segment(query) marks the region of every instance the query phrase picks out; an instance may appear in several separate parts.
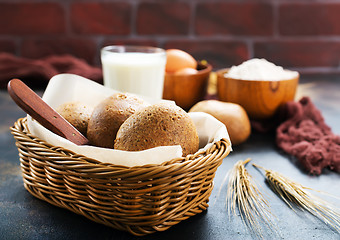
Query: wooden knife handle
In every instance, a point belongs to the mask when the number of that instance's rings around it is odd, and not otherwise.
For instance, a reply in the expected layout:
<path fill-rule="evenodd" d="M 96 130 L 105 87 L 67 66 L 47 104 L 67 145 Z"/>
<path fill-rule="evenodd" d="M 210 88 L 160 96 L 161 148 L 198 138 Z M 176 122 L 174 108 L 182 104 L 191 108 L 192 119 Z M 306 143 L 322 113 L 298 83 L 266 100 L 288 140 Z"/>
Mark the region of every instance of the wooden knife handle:
<path fill-rule="evenodd" d="M 88 139 L 86 138 L 75 128 L 58 113 L 53 109 L 46 103 L 33 91 L 19 79 L 12 79 L 8 84 L 8 92 L 17 105 L 43 126 L 58 135 L 65 138 L 74 143 L 78 145 L 83 145 L 88 144 Z"/>

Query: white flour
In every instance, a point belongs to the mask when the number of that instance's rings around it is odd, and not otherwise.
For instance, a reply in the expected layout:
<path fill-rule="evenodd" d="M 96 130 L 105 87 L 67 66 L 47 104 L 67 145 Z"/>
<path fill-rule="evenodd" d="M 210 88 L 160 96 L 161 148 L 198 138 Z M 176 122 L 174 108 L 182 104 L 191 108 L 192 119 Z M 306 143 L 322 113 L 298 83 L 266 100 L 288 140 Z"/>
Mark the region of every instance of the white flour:
<path fill-rule="evenodd" d="M 244 62 L 240 65 L 236 66 L 232 66 L 228 72 L 223 76 L 231 78 L 245 80 L 261 80 L 268 81 L 272 80 L 275 81 L 282 80 L 286 80 L 294 78 L 298 76 L 298 72 L 294 71 L 286 70 L 281 67 L 269 62 L 265 59 L 254 58 Z"/>

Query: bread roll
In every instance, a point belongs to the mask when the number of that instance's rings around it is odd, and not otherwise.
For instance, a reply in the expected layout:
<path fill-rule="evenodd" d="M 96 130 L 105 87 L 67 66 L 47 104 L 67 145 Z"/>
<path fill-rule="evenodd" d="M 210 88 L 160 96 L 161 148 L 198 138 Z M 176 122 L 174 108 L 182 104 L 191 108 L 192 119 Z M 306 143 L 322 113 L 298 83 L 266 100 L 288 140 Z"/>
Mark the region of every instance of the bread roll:
<path fill-rule="evenodd" d="M 199 147 L 199 140 L 196 128 L 191 118 L 184 110 L 172 103 L 160 103 L 145 108 L 130 116 L 121 126 L 117 134 L 114 147 L 116 149 L 130 151 L 137 151 L 144 150 L 159 146 L 181 145 L 183 152 L 183 156 L 195 153 Z"/>
<path fill-rule="evenodd" d="M 59 114 L 75 127 L 79 132 L 86 136 L 87 132 L 88 124 L 93 108 L 87 105 L 80 102 L 74 101 L 76 102 L 67 102 L 59 106 L 56 110 Z"/>
<path fill-rule="evenodd" d="M 123 93 L 117 93 L 109 97 L 104 100 L 95 107 L 90 118 L 89 125 L 88 123 L 87 137 L 91 144 L 99 147 L 112 148 L 114 147 L 114 139 L 116 138 L 116 134 L 118 130 L 121 125 L 127 118 L 138 110 L 143 108 L 149 105 L 141 99 L 131 94 Z"/>
<path fill-rule="evenodd" d="M 238 104 L 228 102 L 224 102 L 215 100 L 206 100 L 197 103 L 191 108 L 189 112 L 204 112 L 210 114 L 220 121 L 226 125 L 231 141 L 233 145 L 238 145 L 246 141 L 249 136 L 250 136 L 251 132 L 251 126 L 250 121 L 246 112 L 243 107 Z"/>

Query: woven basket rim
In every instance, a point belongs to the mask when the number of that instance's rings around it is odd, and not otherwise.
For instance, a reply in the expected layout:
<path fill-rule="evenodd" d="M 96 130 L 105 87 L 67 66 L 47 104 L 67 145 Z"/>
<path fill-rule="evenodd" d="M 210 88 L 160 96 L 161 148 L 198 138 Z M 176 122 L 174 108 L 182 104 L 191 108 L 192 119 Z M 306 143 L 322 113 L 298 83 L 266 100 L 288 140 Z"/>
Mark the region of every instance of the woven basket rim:
<path fill-rule="evenodd" d="M 117 168 L 128 170 L 135 170 L 148 168 L 161 167 L 167 168 L 168 167 L 173 167 L 173 165 L 178 165 L 179 168 L 181 165 L 185 165 L 188 161 L 194 162 L 195 161 L 199 161 L 199 156 L 203 156 L 210 153 L 217 148 L 223 143 L 228 146 L 231 145 L 229 140 L 224 138 L 219 141 L 215 142 L 211 147 L 205 150 L 200 149 L 200 150 L 193 154 L 190 154 L 185 157 L 174 158 L 174 159 L 164 162 L 160 164 L 148 164 L 136 166 L 128 167 L 130 166 L 119 165 L 111 163 L 104 163 L 98 160 L 79 154 L 75 153 L 68 149 L 58 146 L 54 146 L 39 138 L 30 133 L 28 129 L 27 122 L 27 117 L 23 117 L 18 119 L 10 129 L 15 139 L 19 134 L 22 139 L 22 134 L 32 141 L 59 154 L 71 156 L 76 159 L 88 164 L 94 164 L 93 168 L 94 167 L 113 168 L 117 171 Z M 224 158 L 230 153 L 230 148 L 226 147 L 225 152 L 220 156 Z"/>

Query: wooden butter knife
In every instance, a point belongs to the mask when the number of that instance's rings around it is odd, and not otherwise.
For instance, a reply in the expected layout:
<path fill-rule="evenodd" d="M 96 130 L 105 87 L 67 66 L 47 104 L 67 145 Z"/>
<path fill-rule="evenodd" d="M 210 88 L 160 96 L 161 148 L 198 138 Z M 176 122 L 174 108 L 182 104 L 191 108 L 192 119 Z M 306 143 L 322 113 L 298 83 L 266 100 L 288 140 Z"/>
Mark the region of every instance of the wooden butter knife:
<path fill-rule="evenodd" d="M 80 132 L 67 121 L 58 113 L 45 102 L 33 91 L 25 84 L 21 80 L 17 79 L 12 79 L 8 84 L 7 88 L 9 94 L 17 105 L 33 118 L 37 121 L 43 126 L 51 131 L 56 134 L 67 139 L 72 142 L 78 145 L 85 145 L 90 143 L 87 138 L 83 136 Z"/>

